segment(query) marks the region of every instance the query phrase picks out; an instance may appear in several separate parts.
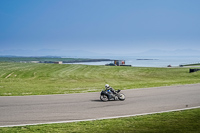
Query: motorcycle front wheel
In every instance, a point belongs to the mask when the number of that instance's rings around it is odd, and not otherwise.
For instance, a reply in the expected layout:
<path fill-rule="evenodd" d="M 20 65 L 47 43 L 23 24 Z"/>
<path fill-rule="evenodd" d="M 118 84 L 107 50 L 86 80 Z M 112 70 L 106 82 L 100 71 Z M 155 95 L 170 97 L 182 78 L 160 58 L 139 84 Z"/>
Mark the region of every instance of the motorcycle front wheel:
<path fill-rule="evenodd" d="M 120 95 L 119 93 L 118 99 L 122 101 L 126 100 L 125 99 L 125 95 L 121 93 Z"/>
<path fill-rule="evenodd" d="M 100 100 L 105 102 L 108 101 L 108 96 L 106 95 L 100 95 Z"/>

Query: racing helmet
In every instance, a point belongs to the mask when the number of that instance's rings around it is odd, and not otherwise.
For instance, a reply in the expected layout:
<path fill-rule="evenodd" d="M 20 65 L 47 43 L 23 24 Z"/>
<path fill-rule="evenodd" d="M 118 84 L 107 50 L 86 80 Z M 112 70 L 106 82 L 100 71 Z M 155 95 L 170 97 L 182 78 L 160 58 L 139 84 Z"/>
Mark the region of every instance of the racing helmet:
<path fill-rule="evenodd" d="M 105 88 L 109 88 L 109 84 L 107 84 L 106 83 Z"/>

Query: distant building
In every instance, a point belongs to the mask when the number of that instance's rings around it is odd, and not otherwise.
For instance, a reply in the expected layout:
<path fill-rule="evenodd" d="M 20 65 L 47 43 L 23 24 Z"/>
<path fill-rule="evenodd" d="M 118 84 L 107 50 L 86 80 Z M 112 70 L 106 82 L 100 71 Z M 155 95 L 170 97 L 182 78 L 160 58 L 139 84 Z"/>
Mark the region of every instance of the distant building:
<path fill-rule="evenodd" d="M 118 66 L 125 65 L 125 60 L 114 60 L 114 64 Z"/>
<path fill-rule="evenodd" d="M 54 64 L 63 64 L 63 61 L 56 61 L 58 62 L 54 62 Z"/>
<path fill-rule="evenodd" d="M 125 60 L 114 60 L 114 63 L 106 64 L 104 65 L 109 66 L 132 66 L 130 65 L 125 65 Z"/>
<path fill-rule="evenodd" d="M 125 60 L 114 60 L 114 63 L 104 64 L 107 66 L 132 66 L 130 65 L 125 65 Z"/>
<path fill-rule="evenodd" d="M 41 63 L 38 61 L 29 61 L 32 63 Z"/>

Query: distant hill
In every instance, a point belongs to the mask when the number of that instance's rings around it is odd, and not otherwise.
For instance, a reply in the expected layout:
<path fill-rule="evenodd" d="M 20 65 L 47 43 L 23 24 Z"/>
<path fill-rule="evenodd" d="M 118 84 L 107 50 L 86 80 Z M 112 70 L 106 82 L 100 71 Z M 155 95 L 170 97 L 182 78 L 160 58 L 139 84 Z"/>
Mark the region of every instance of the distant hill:
<path fill-rule="evenodd" d="M 56 56 L 63 57 L 63 56 L 72 57 L 89 56 L 96 55 L 96 53 L 88 52 L 89 51 L 77 50 L 64 50 L 52 49 L 48 49 L 32 50 L 25 50 L 20 49 L 16 50 L 0 50 L 0 56 L 51 56 L 49 57 L 54 56 L 52 57 Z"/>
<path fill-rule="evenodd" d="M 90 52 L 82 50 L 71 50 L 53 49 L 49 49 L 31 50 L 25 50 L 20 49 L 16 50 L 0 50 L 0 56 L 5 56 L 9 57 L 18 56 L 29 56 L 33 57 L 37 56 L 48 57 L 64 57 L 77 58 L 93 57 L 95 58 L 99 56 L 99 57 L 103 57 L 103 56 L 107 57 L 118 56 L 200 56 L 200 50 L 188 49 L 179 49 L 171 51 L 169 50 L 164 50 L 154 49 L 143 52 L 137 53 L 138 52 L 128 53 L 125 52 L 121 53 L 115 53 L 115 51 L 110 50 L 109 53 L 103 53 Z"/>

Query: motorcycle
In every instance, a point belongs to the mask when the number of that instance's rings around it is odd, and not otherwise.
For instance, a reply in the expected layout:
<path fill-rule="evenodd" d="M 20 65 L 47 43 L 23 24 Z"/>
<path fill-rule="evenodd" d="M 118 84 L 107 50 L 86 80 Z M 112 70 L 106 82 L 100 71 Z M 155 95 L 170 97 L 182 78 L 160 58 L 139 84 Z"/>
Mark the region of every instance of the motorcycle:
<path fill-rule="evenodd" d="M 125 99 L 125 95 L 122 93 L 119 92 L 122 90 L 117 90 L 115 94 L 113 93 L 109 90 L 102 90 L 100 94 L 100 100 L 105 102 L 111 100 L 117 100 L 124 101 Z"/>

